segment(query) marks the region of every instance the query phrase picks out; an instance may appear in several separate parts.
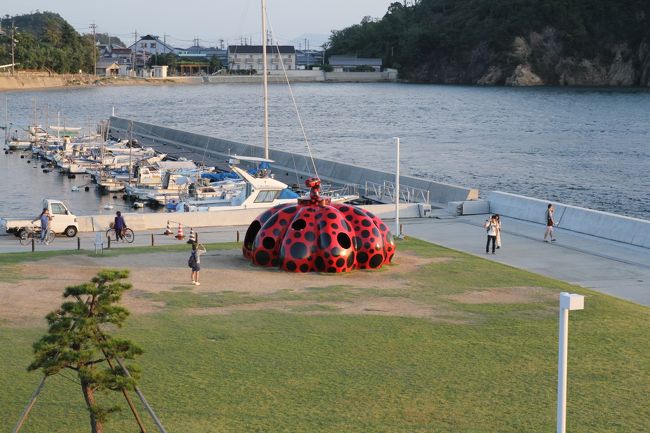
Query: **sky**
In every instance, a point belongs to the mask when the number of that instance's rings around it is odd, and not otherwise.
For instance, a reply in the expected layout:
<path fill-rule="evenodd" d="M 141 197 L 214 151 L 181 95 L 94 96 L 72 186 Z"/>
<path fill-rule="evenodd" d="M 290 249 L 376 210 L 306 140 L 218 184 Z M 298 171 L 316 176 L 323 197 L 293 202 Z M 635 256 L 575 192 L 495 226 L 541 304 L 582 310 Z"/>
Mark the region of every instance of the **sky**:
<path fill-rule="evenodd" d="M 91 22 L 97 24 L 97 32 L 114 34 L 127 44 L 133 42 L 135 31 L 141 34 L 166 35 L 167 42 L 176 47 L 192 46 L 194 38 L 199 38 L 201 46 L 217 46 L 222 38 L 224 44 L 238 44 L 245 37 L 253 44 L 261 44 L 261 0 L 194 0 L 187 3 L 176 0 L 160 0 L 153 2 L 118 0 L 99 2 L 95 0 L 8 0 L 0 8 L 0 15 L 19 15 L 39 11 L 57 12 L 81 33 L 89 33 Z M 304 46 L 304 38 L 308 39 L 309 48 L 314 48 L 324 42 L 333 30 L 339 30 L 359 22 L 366 16 L 381 18 L 394 0 L 267 0 L 268 14 L 275 41 Z"/>

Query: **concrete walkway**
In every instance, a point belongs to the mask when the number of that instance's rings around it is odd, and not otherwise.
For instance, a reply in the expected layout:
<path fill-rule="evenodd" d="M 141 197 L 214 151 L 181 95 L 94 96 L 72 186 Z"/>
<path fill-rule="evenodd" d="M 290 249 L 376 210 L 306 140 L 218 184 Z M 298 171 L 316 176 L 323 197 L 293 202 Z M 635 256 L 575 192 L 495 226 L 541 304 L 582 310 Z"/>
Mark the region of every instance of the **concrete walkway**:
<path fill-rule="evenodd" d="M 545 243 L 542 240 L 545 229 L 543 225 L 502 217 L 502 248 L 497 250 L 495 254 L 485 254 L 486 232 L 483 226 L 486 215 L 475 215 L 431 220 L 415 219 L 403 221 L 403 231 L 406 236 L 411 236 L 454 249 L 479 256 L 505 264 L 575 284 L 650 307 L 650 250 L 559 229 L 555 230 L 557 242 Z"/>
<path fill-rule="evenodd" d="M 404 234 L 457 250 L 575 284 L 650 307 L 650 250 L 557 229 L 556 234 L 557 241 L 553 243 L 542 242 L 545 226 L 507 218 L 502 218 L 502 248 L 494 255 L 485 253 L 486 233 L 482 226 L 486 215 L 442 218 L 401 220 Z M 239 240 L 243 241 L 247 226 L 231 227 L 211 227 L 198 229 L 201 243 L 235 241 L 239 231 Z M 113 243 L 112 248 L 151 245 L 152 234 L 156 245 L 179 244 L 185 241 L 179 241 L 170 236 L 163 236 L 160 231 L 136 232 L 134 244 Z M 31 252 L 31 246 L 21 246 L 15 236 L 0 236 L 0 252 Z M 48 246 L 35 244 L 36 251 L 77 249 L 77 239 L 57 238 L 53 244 Z M 82 233 L 79 238 L 82 249 L 94 251 L 95 234 Z M 390 226 L 393 221 L 385 220 Z M 186 228 L 185 235 L 189 234 Z"/>

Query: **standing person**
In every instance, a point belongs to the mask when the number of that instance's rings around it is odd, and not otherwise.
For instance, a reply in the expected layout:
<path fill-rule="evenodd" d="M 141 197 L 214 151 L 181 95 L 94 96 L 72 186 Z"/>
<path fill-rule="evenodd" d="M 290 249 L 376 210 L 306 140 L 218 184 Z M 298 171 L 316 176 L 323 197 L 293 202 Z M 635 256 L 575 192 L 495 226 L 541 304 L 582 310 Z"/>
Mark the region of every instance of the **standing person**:
<path fill-rule="evenodd" d="M 497 233 L 497 223 L 494 216 L 493 216 L 485 222 L 484 227 L 487 231 L 486 255 L 489 252 L 489 248 L 491 242 L 492 244 L 492 254 L 495 254 L 496 239 Z"/>
<path fill-rule="evenodd" d="M 544 242 L 548 242 L 547 236 L 552 242 L 556 240 L 553 233 L 553 228 L 555 224 L 554 217 L 554 208 L 552 204 L 548 204 L 548 206 L 545 214 L 546 226 L 546 230 L 544 236 Z"/>
<path fill-rule="evenodd" d="M 126 228 L 126 224 L 124 219 L 120 211 L 117 211 L 116 214 L 114 221 L 114 227 L 113 225 L 116 235 L 116 241 L 120 240 L 124 241 L 124 237 L 123 235 L 124 231 Z"/>
<path fill-rule="evenodd" d="M 49 229 L 49 223 L 54 218 L 50 214 L 48 208 L 43 208 L 42 212 L 36 219 L 32 220 L 33 224 L 36 220 L 40 220 L 41 227 L 40 238 L 40 242 L 43 243 L 45 242 L 47 232 Z"/>
<path fill-rule="evenodd" d="M 500 216 L 499 214 L 495 214 L 496 228 L 496 233 L 497 231 L 496 238 L 496 248 L 499 249 L 501 248 L 501 227 Z"/>
<path fill-rule="evenodd" d="M 200 285 L 199 279 L 200 265 L 200 256 L 206 252 L 205 247 L 201 244 L 194 242 L 192 245 L 192 250 L 190 256 L 188 260 L 188 265 L 191 269 L 191 274 L 192 284 L 196 285 Z"/>

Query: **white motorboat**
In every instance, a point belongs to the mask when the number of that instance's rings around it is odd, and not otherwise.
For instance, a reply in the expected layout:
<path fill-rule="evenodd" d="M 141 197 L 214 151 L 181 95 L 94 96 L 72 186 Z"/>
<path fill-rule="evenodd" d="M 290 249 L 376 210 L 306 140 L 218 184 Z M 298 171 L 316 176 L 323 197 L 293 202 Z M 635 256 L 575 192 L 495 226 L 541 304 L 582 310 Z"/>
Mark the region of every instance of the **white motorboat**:
<path fill-rule="evenodd" d="M 257 208 L 262 209 L 285 203 L 295 203 L 299 195 L 290 189 L 288 185 L 270 177 L 255 177 L 239 167 L 233 166 L 231 170 L 241 177 L 241 182 L 231 182 L 233 189 L 219 197 L 214 197 L 206 200 L 202 205 L 199 199 L 189 202 L 180 201 L 176 207 L 176 212 L 215 211 L 220 211 L 238 209 Z"/>

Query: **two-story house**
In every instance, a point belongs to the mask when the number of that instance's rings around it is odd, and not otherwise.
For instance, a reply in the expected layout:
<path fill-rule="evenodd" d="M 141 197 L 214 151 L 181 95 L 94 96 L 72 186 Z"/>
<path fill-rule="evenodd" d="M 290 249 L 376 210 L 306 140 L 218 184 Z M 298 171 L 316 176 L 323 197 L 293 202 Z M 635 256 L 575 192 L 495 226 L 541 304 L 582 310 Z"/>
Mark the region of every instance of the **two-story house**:
<path fill-rule="evenodd" d="M 176 49 L 167 44 L 163 41 L 157 36 L 149 34 L 141 37 L 140 39 L 129 47 L 133 52 L 145 54 L 147 58 L 152 55 L 158 55 L 170 53 L 175 53 Z"/>
<path fill-rule="evenodd" d="M 228 47 L 228 65 L 230 70 L 238 71 L 241 70 L 254 70 L 258 73 L 263 72 L 263 53 L 261 45 L 232 45 Z M 296 51 L 294 46 L 284 46 L 267 46 L 267 67 L 269 71 L 282 70 L 282 62 L 285 70 L 296 70 Z"/>

